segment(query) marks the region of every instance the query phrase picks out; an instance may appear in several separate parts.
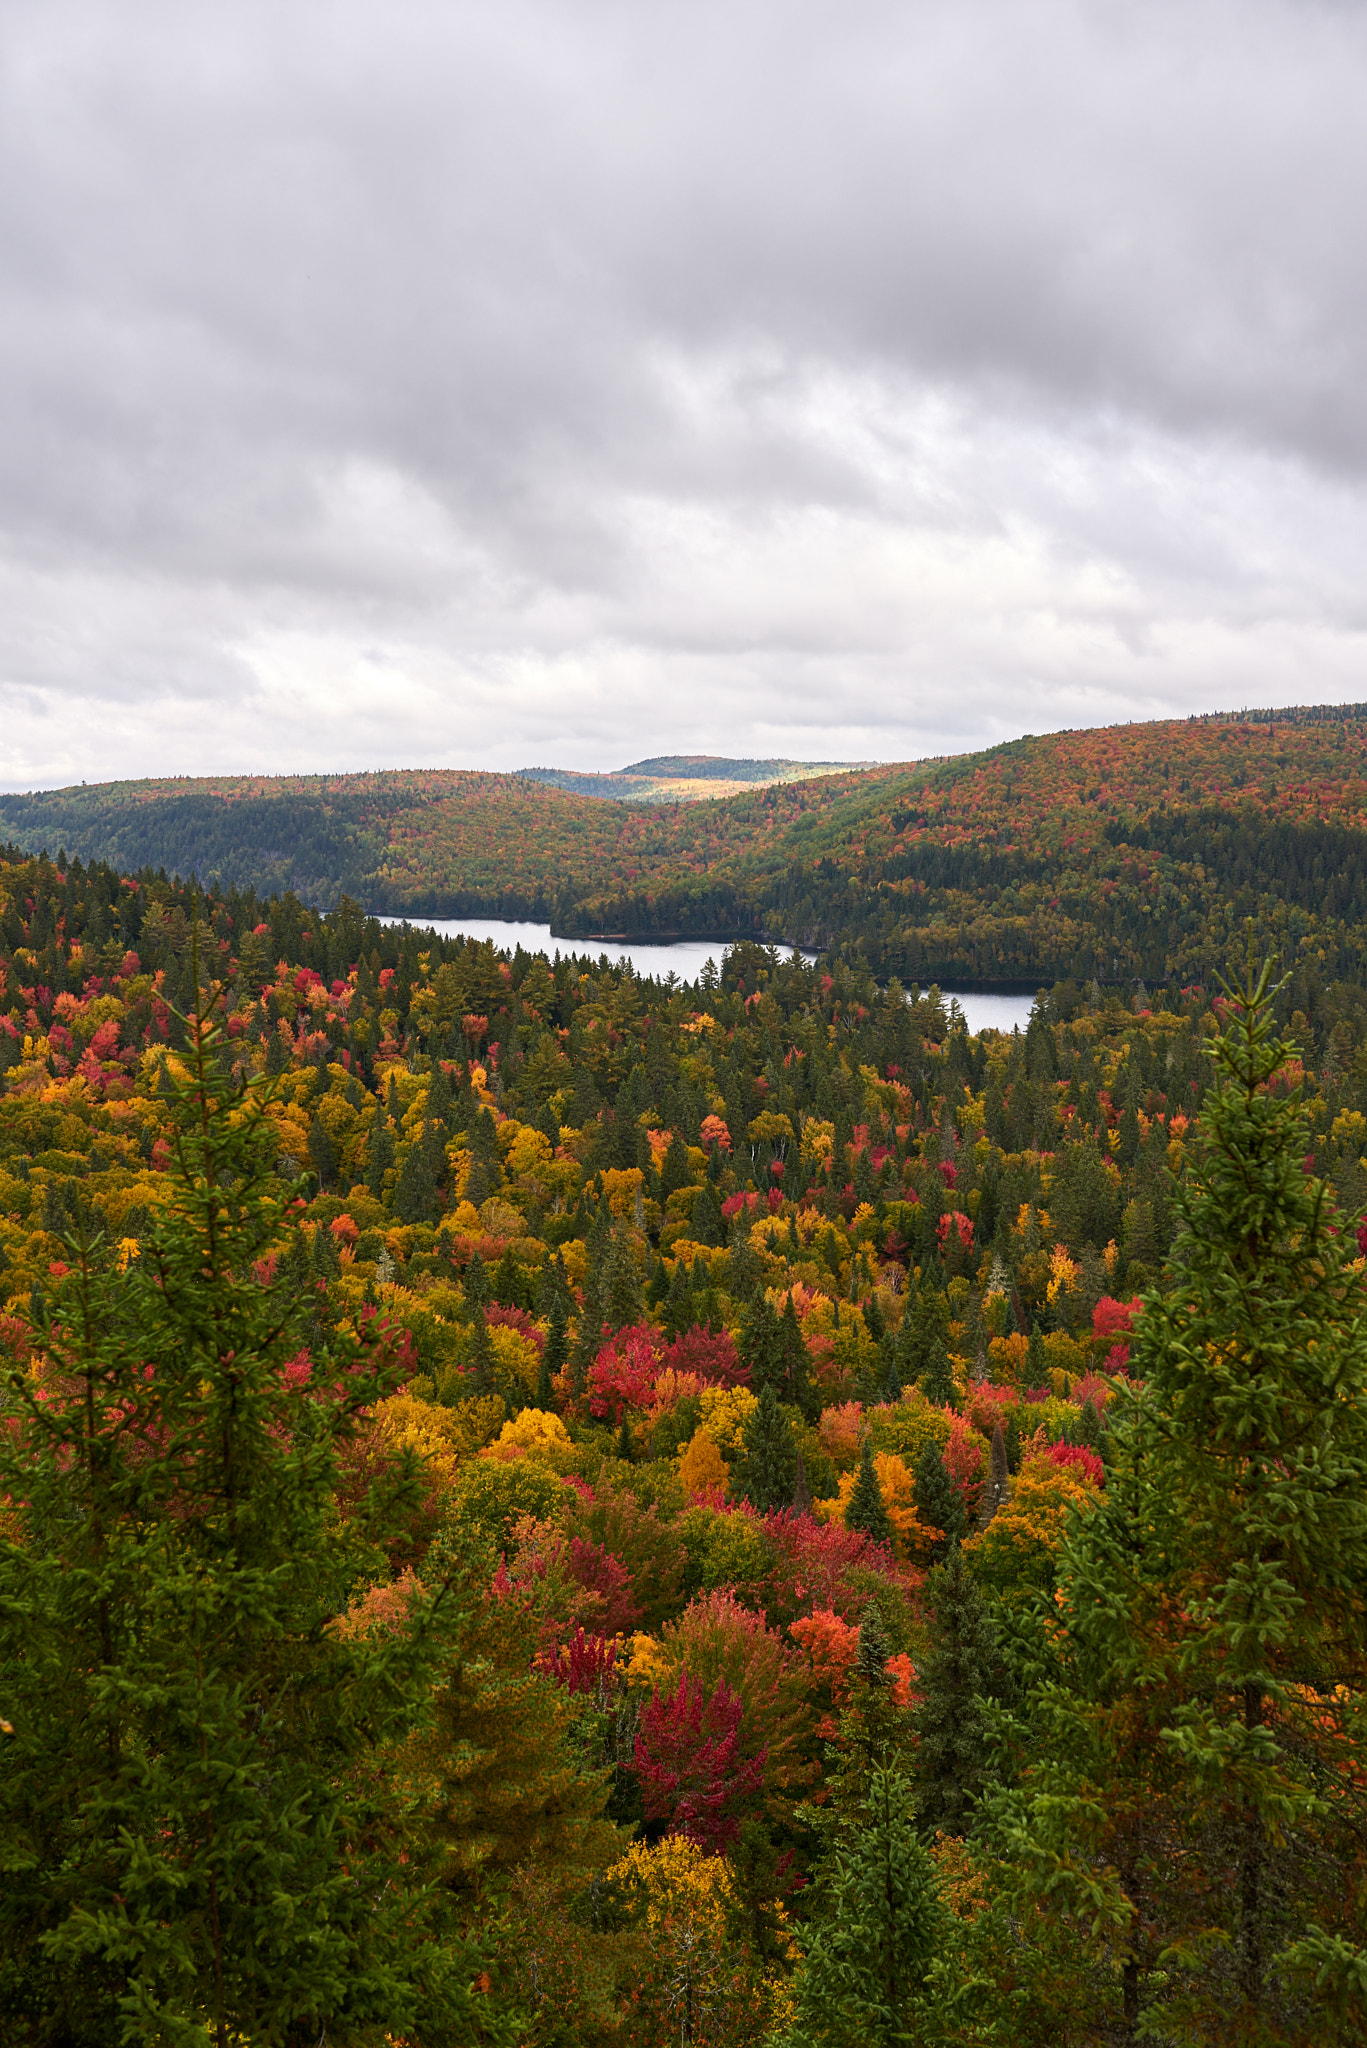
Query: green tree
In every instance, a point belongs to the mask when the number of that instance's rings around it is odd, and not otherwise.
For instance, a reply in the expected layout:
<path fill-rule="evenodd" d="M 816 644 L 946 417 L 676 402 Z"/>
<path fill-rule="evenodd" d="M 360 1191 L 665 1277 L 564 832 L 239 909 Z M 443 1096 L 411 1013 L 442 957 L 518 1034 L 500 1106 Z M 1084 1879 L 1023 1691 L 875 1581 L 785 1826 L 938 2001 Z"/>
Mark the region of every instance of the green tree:
<path fill-rule="evenodd" d="M 318 1178 L 320 1191 L 325 1191 L 335 1179 L 339 1164 L 336 1147 L 326 1126 L 319 1117 L 315 1117 L 310 1126 L 307 1142 L 307 1147 L 310 1161 Z"/>
<path fill-rule="evenodd" d="M 927 1399 L 935 1405 L 957 1409 L 962 1406 L 947 1352 L 943 1344 L 937 1338 L 931 1345 L 929 1361 L 919 1380 L 920 1389 Z"/>
<path fill-rule="evenodd" d="M 746 1312 L 737 1343 L 738 1359 L 748 1368 L 750 1389 L 758 1396 L 767 1386 L 777 1393 L 783 1393 L 786 1374 L 783 1337 L 779 1319 L 766 1294 L 760 1291 Z"/>
<path fill-rule="evenodd" d="M 381 1337 L 336 1331 L 300 1376 L 301 1314 L 293 1288 L 244 1279 L 286 1225 L 287 1211 L 268 1191 L 275 1140 L 255 1089 L 244 1103 L 222 1080 L 226 1036 L 201 1005 L 183 1025 L 189 1051 L 161 1084 L 174 1125 L 170 1201 L 125 1272 L 115 1270 L 99 1241 L 74 1246 L 41 1350 L 12 1331 L 5 1383 L 12 1426 L 0 1434 L 0 1493 L 18 1505 L 0 1525 L 0 1665 L 10 1737 L 0 1750 L 0 2006 L 7 2038 L 69 2045 L 260 2042 L 262 2048 L 478 2025 L 467 1988 L 478 1963 L 461 1940 L 436 1941 L 432 1894 L 423 1891 L 414 1801 L 383 1765 L 383 1746 L 420 1721 L 440 1648 L 441 1604 L 415 1598 L 399 1626 L 374 1639 L 347 1638 L 330 1625 L 383 1560 L 363 1530 L 384 1525 L 386 1501 L 374 1487 L 342 1522 L 335 1507 L 343 1454 L 372 1403 L 394 1387 L 396 1367 Z"/>
<path fill-rule="evenodd" d="M 927 1830 L 963 1835 L 988 1772 L 988 1743 L 983 1702 L 999 1690 L 999 1656 L 994 1633 L 957 1543 L 946 1560 L 928 1575 L 922 1597 L 930 1615 L 929 1647 L 917 1665 L 920 1700 L 912 1716 L 920 1740 L 915 1757 L 918 1817 Z"/>
<path fill-rule="evenodd" d="M 1304 1168 L 1309 1135 L 1297 1088 L 1280 1080 L 1292 1051 L 1276 1028 L 1266 966 L 1233 996 L 1213 1048 L 1220 1081 L 1207 1100 L 1187 1174 L 1178 1189 L 1173 1292 L 1146 1297 L 1131 1356 L 1136 1383 L 1116 1400 L 1104 1501 L 1066 1541 L 1057 1571 L 1060 1612 L 1068 1617 L 1062 1669 L 1034 1698 L 1035 1758 L 1023 1784 L 1000 1803 L 1001 1838 L 1017 1854 L 1031 1899 L 1065 1920 L 1115 1998 L 1124 2031 L 1214 2042 L 1359 2038 L 1367 2021 L 1367 1966 L 1357 1886 L 1343 1882 L 1364 1822 L 1360 1764 L 1367 1672 L 1361 1589 L 1367 1578 L 1367 1293 L 1354 1242 L 1334 1221 L 1324 1184 Z"/>
<path fill-rule="evenodd" d="M 765 1382 L 756 1407 L 749 1413 L 743 1430 L 742 1453 L 737 1475 L 740 1493 L 761 1513 L 787 1508 L 792 1502 L 797 1473 L 798 1450 L 793 1428 L 770 1383 Z"/>
<path fill-rule="evenodd" d="M 866 1433 L 862 1444 L 859 1470 L 845 1513 L 845 1526 L 859 1531 L 878 1541 L 890 1543 L 892 1539 L 892 1526 L 878 1484 L 873 1462 L 872 1440 Z"/>
<path fill-rule="evenodd" d="M 394 1210 L 404 1224 L 435 1221 L 440 1212 L 433 1155 L 440 1151 L 440 1138 L 429 1125 L 425 1125 L 409 1147 L 400 1170 L 393 1197 Z"/>
<path fill-rule="evenodd" d="M 933 1865 L 915 1830 L 911 1781 L 897 1769 L 874 1765 L 849 1803 L 842 1802 L 829 1825 L 830 1849 L 817 1878 L 805 1956 L 795 1981 L 796 2016 L 786 2040 L 794 2048 L 898 2048 L 917 2040 L 936 2038 L 923 2030 L 930 2019 L 927 1980 L 940 1940 L 942 1918 Z"/>
<path fill-rule="evenodd" d="M 394 1166 L 396 1154 L 393 1132 L 389 1118 L 383 1107 L 377 1104 L 370 1127 L 367 1149 L 366 1183 L 377 1200 L 382 1198 L 385 1173 Z"/>
<path fill-rule="evenodd" d="M 942 1532 L 932 1546 L 931 1555 L 938 1563 L 967 1532 L 967 1519 L 962 1496 L 946 1471 L 940 1446 L 933 1438 L 925 1444 L 918 1461 L 914 1477 L 917 1513 L 921 1522 Z"/>

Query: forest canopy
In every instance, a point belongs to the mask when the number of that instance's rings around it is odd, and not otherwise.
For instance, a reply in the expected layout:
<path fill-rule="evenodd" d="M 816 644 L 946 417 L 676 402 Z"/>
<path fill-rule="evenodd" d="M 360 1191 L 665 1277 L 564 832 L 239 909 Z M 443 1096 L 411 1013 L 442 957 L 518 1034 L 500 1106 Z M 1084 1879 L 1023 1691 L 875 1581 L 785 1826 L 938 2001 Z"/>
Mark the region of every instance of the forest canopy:
<path fill-rule="evenodd" d="M 1305 944 L 1262 974 L 1249 920 L 1230 980 L 1062 978 L 1037 997 L 1026 1030 L 974 1033 L 932 982 L 881 981 L 859 944 L 815 962 L 741 939 L 693 986 L 647 980 L 604 955 L 507 953 L 335 907 L 11 848 L 0 860 L 0 1839 L 0 2020 L 22 2044 L 555 2044 L 1214 2041 L 1357 2039 L 1367 2025 L 1363 1939 L 1367 990 Z M 1356 874 L 1338 858 L 1347 929 Z"/>

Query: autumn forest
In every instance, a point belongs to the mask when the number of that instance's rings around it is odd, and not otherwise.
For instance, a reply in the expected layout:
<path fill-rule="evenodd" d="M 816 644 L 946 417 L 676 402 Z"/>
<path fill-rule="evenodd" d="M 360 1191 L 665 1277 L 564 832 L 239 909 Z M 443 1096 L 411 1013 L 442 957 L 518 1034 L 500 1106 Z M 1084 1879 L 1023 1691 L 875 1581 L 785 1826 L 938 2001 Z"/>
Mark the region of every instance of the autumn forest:
<path fill-rule="evenodd" d="M 650 801 L 456 771 L 253 783 L 107 785 L 0 804 L 0 1428 L 0 2039 L 30 2048 L 438 2048 L 476 2042 L 544 2048 L 854 2048 L 854 2044 L 1314 2043 L 1367 2040 L 1367 720 L 1340 708 L 1053 735 L 954 760 L 796 776 L 672 803 L 658 789 L 698 763 L 650 762 Z M 699 981 L 640 977 L 593 933 L 716 938 Z M 423 917 L 541 915 L 561 938 L 552 957 L 437 934 Z M 1028 1028 L 971 1033 L 946 986 L 1027 990 Z"/>

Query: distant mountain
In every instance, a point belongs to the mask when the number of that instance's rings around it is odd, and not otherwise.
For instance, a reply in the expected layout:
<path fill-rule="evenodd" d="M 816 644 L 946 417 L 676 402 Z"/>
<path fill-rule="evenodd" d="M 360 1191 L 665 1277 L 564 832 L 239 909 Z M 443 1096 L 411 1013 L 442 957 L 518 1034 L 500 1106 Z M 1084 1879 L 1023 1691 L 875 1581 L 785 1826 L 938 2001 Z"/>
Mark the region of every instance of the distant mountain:
<path fill-rule="evenodd" d="M 766 786 L 878 766 L 872 762 L 808 762 L 783 759 L 755 759 L 697 755 L 673 755 L 642 760 L 617 771 L 587 772 L 538 767 L 518 771 L 523 777 L 584 795 L 629 802 L 681 802 L 723 797 L 754 786 Z"/>

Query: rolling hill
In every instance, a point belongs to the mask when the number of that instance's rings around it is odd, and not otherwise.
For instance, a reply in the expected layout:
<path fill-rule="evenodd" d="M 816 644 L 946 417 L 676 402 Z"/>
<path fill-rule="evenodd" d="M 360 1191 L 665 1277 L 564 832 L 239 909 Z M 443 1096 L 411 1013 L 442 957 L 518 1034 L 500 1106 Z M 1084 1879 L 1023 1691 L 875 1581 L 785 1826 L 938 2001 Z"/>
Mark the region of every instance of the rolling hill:
<path fill-rule="evenodd" d="M 264 892 L 288 888 L 325 908 L 348 895 L 373 912 L 413 916 L 477 914 L 546 918 L 559 936 L 754 936 L 857 954 L 884 977 L 1027 988 L 1064 978 L 1206 980 L 1241 949 L 1247 921 L 1286 958 L 1315 962 L 1322 975 L 1367 983 L 1367 705 L 1250 713 L 1033 736 L 947 760 L 850 769 L 788 781 L 759 780 L 721 800 L 640 803 L 582 793 L 535 776 L 429 770 L 341 776 L 144 781 L 0 798 L 0 829 L 24 847 L 207 876 Z M 693 767 L 771 770 L 792 764 L 673 759 L 635 763 L 621 778 L 693 783 Z"/>

